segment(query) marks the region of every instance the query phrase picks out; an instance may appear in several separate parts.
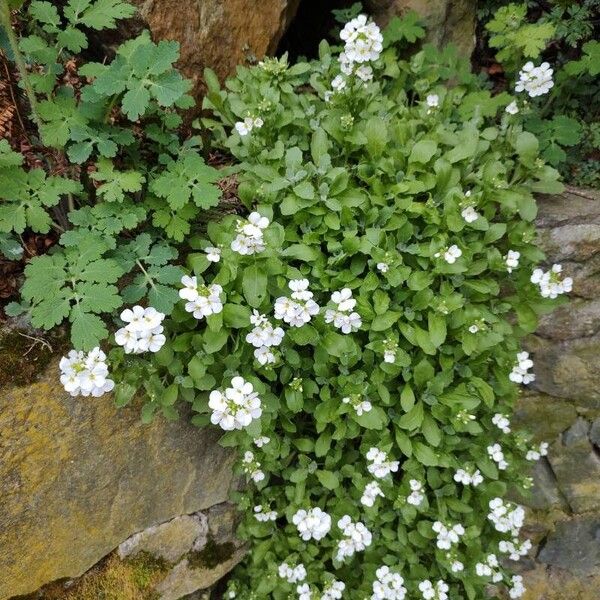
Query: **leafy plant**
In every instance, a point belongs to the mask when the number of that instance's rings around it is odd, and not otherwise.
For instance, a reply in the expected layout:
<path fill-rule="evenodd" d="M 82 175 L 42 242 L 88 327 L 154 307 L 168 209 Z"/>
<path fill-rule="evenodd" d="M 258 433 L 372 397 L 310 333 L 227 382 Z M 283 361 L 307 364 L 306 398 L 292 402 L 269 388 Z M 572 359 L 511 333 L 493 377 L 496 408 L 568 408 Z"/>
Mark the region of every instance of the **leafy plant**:
<path fill-rule="evenodd" d="M 182 121 L 175 109 L 190 106 L 189 84 L 172 65 L 179 58 L 177 42 L 152 42 L 147 32 L 122 44 L 111 63 L 87 63 L 80 67 L 75 88 L 60 81 L 65 62 L 88 45 L 85 31 L 115 28 L 117 20 L 133 15 L 134 7 L 119 0 L 71 0 L 61 8 L 49 2 L 35 1 L 28 4 L 28 32 L 12 50 L 36 68 L 21 71 L 22 82 L 33 91 L 32 108 L 39 124 L 40 142 L 59 151 L 46 152 L 40 167 L 25 169 L 22 155 L 13 151 L 5 140 L 0 143 L 0 250 L 11 259 L 21 257 L 18 235 L 31 231 L 44 234 L 54 232 L 61 238 L 47 256 L 34 257 L 26 269 L 22 303 L 8 305 L 8 314 L 29 313 L 33 325 L 47 329 L 69 320 L 73 345 L 89 351 L 109 333 L 105 322 L 124 301 L 146 299 L 165 310 L 171 309 L 178 294 L 172 286 L 179 280 L 178 253 L 163 238 L 181 240 L 195 226 L 190 222 L 200 209 L 216 205 L 220 196 L 219 171 L 207 165 L 198 152 L 198 139 L 180 143 L 176 130 Z"/>

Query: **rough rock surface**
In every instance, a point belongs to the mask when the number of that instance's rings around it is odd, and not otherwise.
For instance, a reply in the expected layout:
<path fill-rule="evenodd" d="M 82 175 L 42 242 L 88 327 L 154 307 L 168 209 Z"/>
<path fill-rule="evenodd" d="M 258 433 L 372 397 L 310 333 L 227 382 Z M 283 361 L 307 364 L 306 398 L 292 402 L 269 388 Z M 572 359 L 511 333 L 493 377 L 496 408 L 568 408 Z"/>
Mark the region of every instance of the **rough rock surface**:
<path fill-rule="evenodd" d="M 0 549 L 0 599 L 31 592 L 54 579 L 78 577 L 133 534 L 180 516 L 207 509 L 226 500 L 232 479 L 232 454 L 217 446 L 218 430 L 197 430 L 185 417 L 172 424 L 158 418 L 150 426 L 140 423 L 139 406 L 116 410 L 111 398 L 72 398 L 63 391 L 57 376 L 57 365 L 54 359 L 37 382 L 25 386 L 0 385 Z M 0 357 L 12 349 L 3 345 L 0 331 Z"/>
<path fill-rule="evenodd" d="M 273 53 L 297 9 L 300 0 L 191 0 L 183 4 L 180 0 L 132 0 L 139 8 L 139 21 L 150 29 L 155 39 L 179 40 L 181 47 L 181 56 L 178 65 L 182 71 L 194 84 L 194 95 L 198 97 L 202 90 L 200 79 L 205 67 L 211 67 L 222 80 L 233 73 L 237 65 L 261 58 L 266 54 Z"/>
<path fill-rule="evenodd" d="M 567 274 L 574 277 L 574 290 L 569 304 L 542 318 L 537 333 L 526 342 L 533 355 L 536 377 L 533 390 L 523 393 L 514 421 L 533 432 L 536 441 L 545 440 L 551 444 L 547 460 L 540 461 L 533 470 L 535 486 L 532 498 L 523 501 L 531 508 L 527 529 L 535 544 L 532 561 L 524 561 L 521 567 L 528 590 L 523 600 L 598 600 L 600 596 L 600 390 L 598 383 L 600 368 L 600 208 L 600 193 L 570 188 L 564 194 L 539 200 L 540 213 L 537 221 L 540 240 L 548 256 L 548 263 L 560 262 Z"/>
<path fill-rule="evenodd" d="M 366 4 L 377 22 L 383 26 L 394 16 L 413 10 L 422 16 L 427 28 L 427 35 L 426 40 L 441 47 L 449 43 L 454 44 L 463 56 L 470 57 L 475 45 L 475 18 L 477 6 L 476 0 L 367 0 Z"/>

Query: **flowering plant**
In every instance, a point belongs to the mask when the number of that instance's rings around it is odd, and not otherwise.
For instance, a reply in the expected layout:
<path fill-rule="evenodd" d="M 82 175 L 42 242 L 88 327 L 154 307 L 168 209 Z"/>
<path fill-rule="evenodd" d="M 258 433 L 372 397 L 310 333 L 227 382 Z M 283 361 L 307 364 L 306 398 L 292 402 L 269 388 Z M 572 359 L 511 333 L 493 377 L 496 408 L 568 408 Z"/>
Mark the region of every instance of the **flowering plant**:
<path fill-rule="evenodd" d="M 451 51 L 427 47 L 405 61 L 401 56 L 403 39 L 418 26 L 381 31 L 361 15 L 343 27 L 343 49 L 321 43 L 319 60 L 289 66 L 285 57 L 242 68 L 224 91 L 208 71 L 205 107 L 214 113 L 201 123 L 239 163 L 239 196 L 248 217 L 232 215 L 208 223 L 205 232 L 185 229 L 185 274 L 176 266 L 179 295 L 163 306 L 125 308 L 108 359 L 100 349 L 70 354 L 61 364 L 65 385 L 72 394 L 97 395 L 114 387 L 117 404 L 127 404 L 139 390 L 145 390 L 144 420 L 159 412 L 175 419 L 179 403 L 190 404 L 195 425 L 221 427 L 223 445 L 239 448 L 238 472 L 248 483 L 236 499 L 244 517 L 239 534 L 252 541 L 250 554 L 229 586 L 228 597 L 322 599 L 482 598 L 490 583 L 507 588 L 512 599 L 523 594 L 522 581 L 504 566 L 527 551 L 528 543 L 519 539 L 524 510 L 504 499 L 508 485 L 523 489 L 530 485 L 522 464 L 544 454 L 546 447 L 531 448 L 525 435 L 510 429 L 510 415 L 518 392 L 514 381 L 531 382 L 532 359 L 520 352 L 519 338 L 535 329 L 537 315 L 557 303 L 553 298 L 571 288 L 557 266 L 548 273 L 533 271 L 544 256 L 534 245 L 535 192 L 560 192 L 557 172 L 539 159 L 537 139 L 521 127 L 508 107 L 513 98 L 492 98 Z M 213 185 L 197 185 L 206 171 L 191 148 L 151 178 L 155 197 L 203 205 L 203 194 L 213 199 Z M 173 198 L 172 182 L 182 179 L 185 184 Z M 101 93 L 101 74 L 89 93 Z M 133 306 L 144 294 L 130 296 Z"/>
<path fill-rule="evenodd" d="M 536 328 L 536 316 L 556 303 L 551 299 L 571 288 L 559 269 L 535 270 L 544 256 L 534 245 L 535 192 L 560 192 L 557 173 L 538 158 L 537 140 L 514 118 L 513 97 L 494 99 L 461 67 L 453 53 L 427 47 L 407 60 L 400 59 L 401 38 L 389 38 L 363 16 L 343 27 L 341 53 L 322 42 L 319 60 L 289 66 L 284 56 L 244 69 L 222 91 L 209 71 L 206 107 L 215 115 L 202 123 L 239 162 L 239 196 L 248 212 L 247 218 L 231 215 L 209 224 L 205 235 L 192 237 L 179 302 L 164 323 L 166 342 L 156 354 L 136 355 L 111 351 L 118 402 L 127 401 L 143 382 L 148 393 L 145 415 L 180 400 L 190 402 L 198 427 L 214 423 L 225 431 L 220 443 L 240 448 L 239 470 L 249 483 L 236 499 L 244 517 L 239 534 L 253 541 L 251 553 L 229 586 L 229 597 L 366 598 L 481 598 L 489 584 L 507 587 L 513 599 L 523 594 L 522 581 L 506 569 L 507 562 L 525 555 L 530 543 L 519 538 L 523 509 L 503 499 L 508 486 L 530 487 L 523 465 L 546 450 L 530 446 L 524 433 L 511 431 L 510 416 L 517 393 L 515 382 L 530 383 L 532 360 L 520 350 L 518 339 Z"/>

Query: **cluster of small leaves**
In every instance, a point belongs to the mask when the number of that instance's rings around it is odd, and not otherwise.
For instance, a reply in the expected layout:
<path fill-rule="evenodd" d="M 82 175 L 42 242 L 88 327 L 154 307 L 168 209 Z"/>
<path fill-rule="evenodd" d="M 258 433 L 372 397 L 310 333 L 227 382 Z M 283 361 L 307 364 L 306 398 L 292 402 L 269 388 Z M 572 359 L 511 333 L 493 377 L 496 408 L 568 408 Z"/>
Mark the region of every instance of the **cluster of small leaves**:
<path fill-rule="evenodd" d="M 276 575 L 281 562 L 305 564 L 309 586 L 319 589 L 334 577 L 346 583 L 344 598 L 370 598 L 376 569 L 385 563 L 403 574 L 410 596 L 416 598 L 418 581 L 445 579 L 452 598 L 483 599 L 487 580 L 474 574 L 474 564 L 498 548 L 500 536 L 487 519 L 489 500 L 528 483 L 522 461 L 527 445 L 524 434 L 503 435 L 491 421 L 495 413 L 511 414 L 517 391 L 508 379 L 522 335 L 535 330 L 538 314 L 550 309 L 529 281 L 532 267 L 544 258 L 534 244 L 535 192 L 559 193 L 558 173 L 539 158 L 539 141 L 502 111 L 511 97 L 492 98 L 451 49 L 440 52 L 429 46 L 404 61 L 393 42 L 406 27 L 396 27 L 375 67 L 374 81 L 349 83 L 352 89 L 324 100 L 339 67 L 333 49 L 321 43 L 319 60 L 289 66 L 284 57 L 241 68 L 222 90 L 209 71 L 204 108 L 215 114 L 202 122 L 240 163 L 239 195 L 244 205 L 269 219 L 263 252 L 245 257 L 231 250 L 237 216 L 210 223 L 205 236 L 191 236 L 192 248 L 220 247 L 222 260 L 210 263 L 203 251 L 186 256 L 187 270 L 201 283 L 222 285 L 224 310 L 199 322 L 178 303 L 165 323 L 167 343 L 151 358 L 125 355 L 119 347 L 111 351 L 118 403 L 126 404 L 140 387 L 146 391 L 145 420 L 160 411 L 172 418 L 179 402 L 191 404 L 196 426 L 210 424 L 209 392 L 226 387 L 238 374 L 251 383 L 261 399 L 263 414 L 243 430 L 225 433 L 220 443 L 253 453 L 266 477 L 237 496 L 244 519 L 239 534 L 251 541 L 251 550 L 230 588 L 241 598 L 288 598 L 296 589 Z M 344 336 L 320 315 L 301 327 L 286 328 L 277 363 L 261 367 L 246 340 L 253 308 L 273 319 L 274 299 L 289 295 L 288 281 L 306 277 L 317 303 L 324 308 L 334 291 L 351 287 L 363 326 L 356 332 Z M 375 446 L 402 464 L 391 480 L 380 482 L 386 495 L 369 508 L 359 501 L 369 480 L 364 454 Z M 341 563 L 334 556 L 339 534 L 334 524 L 344 513 L 364 523 L 373 534 L 373 543 L 361 554 Z M 332 516 L 333 530 L 321 541 L 302 541 L 291 521 L 295 511 L 317 506 Z M 451 557 L 436 548 L 432 522 L 463 523 L 465 530 L 457 556 L 466 565 L 463 573 L 451 573 Z M 486 480 L 476 489 L 454 482 L 455 469 L 469 465 L 480 470 Z M 406 503 L 411 478 L 423 483 L 426 498 L 419 508 Z M 502 472 L 488 456 L 487 446 L 500 441 L 510 467 Z M 259 116 L 265 124 L 242 137 L 232 125 L 249 116 Z M 462 257 L 451 265 L 435 255 L 453 243 L 462 249 Z M 373 409 L 360 415 L 341 398 L 354 396 L 370 401 Z M 468 224 L 460 214 L 467 198 L 476 202 L 479 219 Z M 520 267 L 508 274 L 504 257 L 510 249 L 521 253 Z M 275 521 L 257 522 L 252 510 L 259 505 L 278 514 Z M 395 362 L 385 363 L 382 356 L 388 343 L 396 346 Z M 424 97 L 436 93 L 440 107 L 430 110 Z M 262 435 L 271 440 L 259 449 L 252 441 Z M 474 321 L 486 323 L 476 334 L 468 330 Z M 178 177 L 183 168 L 173 166 L 166 178 Z"/>
<path fill-rule="evenodd" d="M 485 12 L 485 28 L 489 34 L 488 44 L 496 53 L 496 58 L 505 68 L 509 81 L 513 82 L 519 70 L 526 61 L 531 60 L 537 64 L 543 60 L 550 62 L 555 72 L 555 85 L 548 99 L 544 98 L 524 107 L 525 127 L 540 137 L 542 157 L 557 168 L 566 179 L 576 184 L 595 186 L 600 179 L 600 170 L 597 165 L 598 146 L 593 126 L 598 120 L 600 93 L 598 74 L 600 70 L 600 44 L 597 40 L 600 5 L 599 0 L 584 0 L 575 3 L 555 3 L 549 8 L 536 2 L 486 3 L 496 7 L 492 18 Z"/>
<path fill-rule="evenodd" d="M 23 166 L 23 158 L 4 141 L 0 142 L 0 251 L 11 259 L 22 255 L 19 236 L 28 231 L 44 234 L 52 232 L 61 237 L 48 256 L 33 258 L 26 269 L 22 303 L 9 305 L 9 314 L 28 312 L 35 327 L 51 328 L 66 319 L 71 322 L 71 336 L 74 347 L 90 350 L 109 334 L 104 320 L 124 303 L 149 302 L 160 311 L 170 311 L 178 295 L 174 287 L 181 277 L 175 243 L 182 242 L 194 227 L 199 211 L 217 205 L 221 193 L 217 184 L 221 173 L 205 163 L 199 151 L 199 138 L 181 143 L 177 131 L 182 119 L 176 109 L 191 107 L 190 84 L 174 67 L 179 51 L 177 42 L 152 42 L 147 32 L 120 45 L 112 62 L 87 63 L 80 67 L 74 79 L 73 55 L 87 47 L 86 31 L 114 28 L 118 20 L 132 15 L 135 8 L 121 0 L 71 0 L 63 5 L 35 0 L 28 5 L 26 28 L 29 34 L 20 39 L 20 49 L 33 66 L 30 80 L 38 99 L 35 107 L 40 123 L 40 166 L 30 169 Z M 63 76 L 67 60 L 71 69 L 67 84 Z"/>

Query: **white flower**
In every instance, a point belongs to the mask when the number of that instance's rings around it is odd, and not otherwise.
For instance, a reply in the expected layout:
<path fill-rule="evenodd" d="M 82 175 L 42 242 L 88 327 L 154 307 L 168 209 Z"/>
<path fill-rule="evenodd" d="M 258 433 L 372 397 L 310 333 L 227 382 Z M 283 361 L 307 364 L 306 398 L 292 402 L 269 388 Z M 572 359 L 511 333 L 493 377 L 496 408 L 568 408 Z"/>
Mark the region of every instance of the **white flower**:
<path fill-rule="evenodd" d="M 437 108 L 439 105 L 439 96 L 436 94 L 428 94 L 426 98 L 426 105 L 430 108 Z"/>
<path fill-rule="evenodd" d="M 264 472 L 260 468 L 260 463 L 255 460 L 253 452 L 247 450 L 244 455 L 243 461 L 244 472 L 248 474 L 253 481 L 257 483 L 264 480 L 265 476 Z"/>
<path fill-rule="evenodd" d="M 510 425 L 510 421 L 506 416 L 496 412 L 492 419 L 492 423 L 498 427 L 503 433 L 507 434 L 511 432 Z"/>
<path fill-rule="evenodd" d="M 449 586 L 442 580 L 438 580 L 434 586 L 430 580 L 425 580 L 420 582 L 418 587 L 422 595 L 423 600 L 448 600 L 447 592 L 449 591 Z"/>
<path fill-rule="evenodd" d="M 318 507 L 307 510 L 301 509 L 296 512 L 292 519 L 293 524 L 297 527 L 300 536 L 302 540 L 307 541 L 313 539 L 317 541 L 325 537 L 331 528 L 331 517 Z"/>
<path fill-rule="evenodd" d="M 261 448 L 266 445 L 270 442 L 270 438 L 266 436 L 260 436 L 262 437 L 254 438 L 253 443 L 259 448 Z"/>
<path fill-rule="evenodd" d="M 385 262 L 380 262 L 376 264 L 376 267 L 380 272 L 385 274 L 386 273 L 389 271 L 389 264 Z"/>
<path fill-rule="evenodd" d="M 552 81 L 553 70 L 547 62 L 543 62 L 538 68 L 530 61 L 524 65 L 519 73 L 519 79 L 515 86 L 515 91 L 518 92 L 526 91 L 530 97 L 535 97 L 548 93 L 555 83 Z"/>
<path fill-rule="evenodd" d="M 540 293 L 542 297 L 554 299 L 561 295 L 572 291 L 573 281 L 571 277 L 566 277 L 561 280 L 562 266 L 559 264 L 554 264 L 550 270 L 546 272 L 539 268 L 534 270 L 530 279 L 532 283 L 538 285 L 540 289 Z"/>
<path fill-rule="evenodd" d="M 468 331 L 473 334 L 475 334 L 479 332 L 479 327 L 477 324 L 473 324 L 469 326 Z"/>
<path fill-rule="evenodd" d="M 504 553 L 509 555 L 509 558 L 514 561 L 519 561 L 521 557 L 526 556 L 533 546 L 531 542 L 528 538 L 521 543 L 517 537 L 511 540 L 501 540 L 499 543 L 499 550 Z"/>
<path fill-rule="evenodd" d="M 455 263 L 458 258 L 462 255 L 462 250 L 455 245 L 453 245 L 443 250 L 443 257 L 445 261 L 449 264 Z M 442 251 L 441 251 L 434 254 L 434 257 L 438 258 L 442 255 Z"/>
<path fill-rule="evenodd" d="M 388 461 L 387 453 L 378 449 L 379 448 L 371 447 L 366 456 L 367 460 L 371 462 L 366 469 L 375 477 L 379 479 L 383 478 L 393 472 L 397 472 L 399 467 L 399 461 Z"/>
<path fill-rule="evenodd" d="M 207 256 L 207 260 L 210 262 L 214 262 L 216 263 L 220 261 L 221 256 L 221 252 L 220 248 L 214 247 L 210 247 L 210 246 L 205 248 L 205 252 Z"/>
<path fill-rule="evenodd" d="M 409 483 L 411 490 L 411 494 L 407 498 L 408 503 L 415 506 L 419 506 L 423 502 L 424 498 L 423 487 L 422 483 L 415 479 L 411 479 Z"/>
<path fill-rule="evenodd" d="M 66 391 L 72 396 L 85 396 L 100 397 L 114 388 L 114 381 L 109 378 L 108 367 L 106 363 L 106 355 L 99 347 L 95 347 L 87 354 L 81 351 L 71 350 L 66 357 L 62 357 L 59 364 L 59 368 L 61 372 L 60 381 Z"/>
<path fill-rule="evenodd" d="M 346 81 L 342 75 L 338 75 L 332 80 L 331 84 L 331 88 L 332 87 L 334 91 L 339 92 L 343 90 L 346 86 Z"/>
<path fill-rule="evenodd" d="M 145 308 L 141 306 L 134 306 L 133 308 L 124 310 L 121 314 L 121 319 L 127 323 L 125 327 L 119 329 L 115 334 L 115 342 L 119 345 L 124 347 L 125 353 L 133 353 L 137 354 L 148 351 L 153 352 L 157 352 L 164 345 L 166 338 L 163 334 L 163 328 L 161 324 L 166 315 L 151 307 Z"/>
<path fill-rule="evenodd" d="M 194 318 L 199 320 L 205 317 L 222 312 L 223 308 L 223 304 L 221 300 L 222 287 L 218 284 L 204 285 L 205 284 L 198 285 L 196 277 L 189 277 L 185 276 L 180 280 L 185 287 L 179 291 L 180 297 L 188 300 L 184 307 L 186 311 L 193 314 Z"/>
<path fill-rule="evenodd" d="M 342 399 L 342 402 L 346 404 L 350 404 L 356 412 L 358 416 L 362 416 L 362 414 L 372 411 L 372 405 L 370 401 L 362 399 L 360 395 L 354 395 L 351 397 L 346 397 Z"/>
<path fill-rule="evenodd" d="M 505 460 L 500 444 L 496 443 L 487 447 L 487 451 L 490 458 L 497 463 L 498 469 L 503 470 L 507 470 L 508 464 Z"/>
<path fill-rule="evenodd" d="M 370 600 L 405 600 L 407 589 L 403 586 L 404 580 L 400 574 L 392 572 L 388 566 L 383 566 L 377 569 L 376 574 L 377 579 L 373 583 L 372 587 L 373 592 Z"/>
<path fill-rule="evenodd" d="M 282 320 L 294 327 L 300 327 L 309 322 L 319 311 L 319 307 L 312 298 L 313 294 L 308 289 L 308 280 L 292 280 L 287 284 L 292 292 L 292 298 L 280 297 L 276 299 L 274 307 L 274 314 L 276 319 Z"/>
<path fill-rule="evenodd" d="M 251 383 L 246 381 L 242 377 L 236 376 L 231 380 L 231 387 L 226 389 L 224 393 L 218 390 L 212 391 L 209 396 L 209 406 L 213 411 L 211 418 L 212 423 L 227 431 L 246 428 L 254 419 L 259 418 L 262 413 L 261 402 Z"/>
<path fill-rule="evenodd" d="M 461 215 L 464 220 L 468 223 L 471 223 L 479 219 L 480 216 L 471 205 L 462 210 Z"/>
<path fill-rule="evenodd" d="M 376 480 L 367 484 L 364 490 L 360 500 L 363 505 L 369 507 L 373 506 L 378 496 L 384 497 L 384 494 Z"/>
<path fill-rule="evenodd" d="M 299 596 L 298 595 L 298 600 L 311 600 L 312 595 L 312 591 L 310 589 L 309 585 L 305 583 L 306 584 L 299 585 L 296 590 Z"/>
<path fill-rule="evenodd" d="M 258 505 L 254 507 L 254 516 L 256 520 L 260 522 L 264 522 L 275 521 L 278 516 L 276 512 L 271 510 L 267 511 L 263 511 L 262 505 Z"/>
<path fill-rule="evenodd" d="M 284 579 L 289 583 L 295 583 L 305 581 L 307 574 L 305 567 L 301 562 L 293 568 L 288 565 L 289 564 L 285 562 L 278 566 L 278 573 L 280 577 Z"/>
<path fill-rule="evenodd" d="M 502 533 L 506 533 L 510 532 L 513 537 L 517 537 L 525 519 L 525 512 L 522 507 L 511 503 L 506 503 L 500 498 L 495 498 L 489 501 L 490 512 L 487 518 L 493 523 L 496 530 Z"/>
<path fill-rule="evenodd" d="M 343 288 L 342 290 L 334 292 L 331 297 L 331 301 L 336 305 L 336 309 L 327 309 L 325 315 L 325 321 L 328 323 L 333 323 L 335 327 L 339 329 L 346 334 L 356 331 L 362 326 L 362 321 L 360 315 L 353 311 L 357 301 L 352 297 L 352 291 L 348 288 Z"/>
<path fill-rule="evenodd" d="M 345 42 L 344 53 L 345 62 L 350 64 L 355 63 L 363 63 L 377 60 L 383 48 L 383 37 L 378 26 L 372 22 L 368 22 L 366 15 L 360 15 L 346 23 L 340 34 L 340 38 Z"/>
<path fill-rule="evenodd" d="M 247 219 L 241 219 L 236 222 L 236 231 L 237 235 L 230 245 L 232 250 L 242 255 L 250 255 L 259 253 L 265 250 L 265 246 L 263 237 L 264 231 L 269 226 L 269 220 L 257 212 L 253 212 L 249 214 Z"/>
<path fill-rule="evenodd" d="M 492 581 L 496 583 L 502 581 L 502 572 L 495 570 L 499 566 L 497 558 L 495 554 L 491 554 L 486 557 L 486 563 L 476 563 L 475 568 L 476 574 L 481 577 L 491 577 Z"/>
<path fill-rule="evenodd" d="M 273 326 L 265 315 L 263 315 L 254 310 L 250 320 L 254 324 L 254 328 L 246 335 L 246 341 L 255 347 L 254 355 L 256 359 L 261 365 L 272 364 L 276 362 L 276 357 L 271 348 L 280 345 L 284 336 L 284 332 L 282 328 Z"/>
<path fill-rule="evenodd" d="M 506 266 L 508 273 L 512 273 L 513 269 L 517 268 L 519 264 L 520 252 L 511 250 L 509 250 L 507 254 L 504 258 Z"/>
<path fill-rule="evenodd" d="M 344 538 L 338 542 L 336 558 L 337 561 L 342 561 L 347 557 L 353 556 L 356 552 L 365 550 L 372 542 L 372 536 L 370 532 L 362 522 L 352 522 L 350 515 L 344 515 L 337 523 L 338 527 L 343 531 Z"/>
<path fill-rule="evenodd" d="M 508 104 L 505 108 L 505 112 L 511 115 L 516 115 L 519 111 L 519 109 L 516 101 L 514 99 L 512 102 Z"/>
<path fill-rule="evenodd" d="M 546 456 L 548 453 L 548 442 L 542 442 L 537 449 L 531 449 L 527 452 L 526 456 L 526 460 L 531 461 L 538 461 L 542 456 Z"/>
<path fill-rule="evenodd" d="M 511 599 L 517 599 L 521 597 L 525 593 L 526 589 L 523 585 L 523 580 L 522 576 L 518 575 L 514 575 L 511 580 L 512 586 L 509 590 L 509 595 Z"/>
<path fill-rule="evenodd" d="M 264 124 L 262 119 L 259 117 L 254 118 L 250 117 L 246 117 L 243 121 L 236 122 L 234 126 L 239 135 L 243 137 L 247 135 L 255 128 L 260 128 Z"/>
<path fill-rule="evenodd" d="M 454 560 L 451 565 L 451 572 L 456 573 L 464 571 L 464 565 L 461 561 L 457 560 Z"/>
<path fill-rule="evenodd" d="M 456 544 L 460 541 L 460 536 L 464 535 L 465 531 L 463 525 L 458 524 L 448 527 L 440 521 L 435 521 L 432 526 L 433 531 L 437 534 L 437 540 L 436 544 L 439 549 L 450 550 L 452 544 Z"/>
<path fill-rule="evenodd" d="M 476 487 L 483 482 L 483 477 L 478 469 L 472 473 L 464 469 L 460 468 L 455 472 L 454 479 L 455 481 L 463 484 L 464 485 L 471 485 L 474 487 Z"/>
<path fill-rule="evenodd" d="M 371 66 L 363 64 L 356 69 L 355 75 L 365 83 L 373 79 L 373 70 Z"/>
<path fill-rule="evenodd" d="M 534 363 L 529 357 L 529 352 L 521 352 L 517 354 L 517 362 L 514 366 L 509 376 L 510 381 L 527 385 L 535 380 L 535 374 L 527 372 L 532 368 Z"/>
<path fill-rule="evenodd" d="M 333 580 L 325 587 L 321 596 L 321 600 L 340 600 L 342 597 L 342 593 L 345 589 L 345 585 L 342 581 Z"/>

